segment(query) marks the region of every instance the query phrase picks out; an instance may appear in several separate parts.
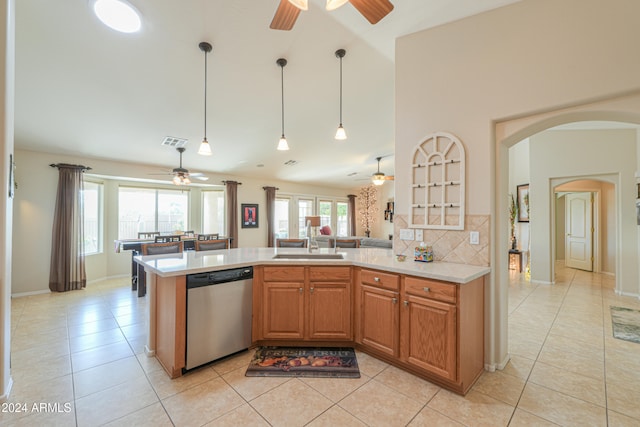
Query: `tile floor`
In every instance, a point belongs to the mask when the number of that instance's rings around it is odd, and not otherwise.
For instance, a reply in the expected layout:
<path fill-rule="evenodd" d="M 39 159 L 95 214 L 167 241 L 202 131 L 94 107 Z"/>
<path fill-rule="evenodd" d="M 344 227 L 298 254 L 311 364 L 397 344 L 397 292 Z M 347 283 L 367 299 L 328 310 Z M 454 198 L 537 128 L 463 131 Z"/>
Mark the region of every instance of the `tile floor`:
<path fill-rule="evenodd" d="M 248 378 L 243 375 L 251 354 L 245 353 L 170 381 L 155 359 L 144 356 L 147 307 L 146 298 L 137 298 L 124 279 L 92 284 L 84 291 L 17 298 L 12 301 L 12 374 L 15 386 L 0 415 L 0 425 L 41 425 L 82 426 L 98 425 L 141 426 L 365 426 L 640 426 L 640 345 L 612 338 L 609 305 L 640 308 L 639 300 L 614 295 L 612 277 L 559 268 L 557 285 L 535 285 L 523 280 L 521 275 L 512 276 L 509 295 L 509 328 L 511 361 L 504 370 L 492 373 L 486 371 L 466 397 L 461 397 L 359 352 L 361 379 L 316 379 Z"/>

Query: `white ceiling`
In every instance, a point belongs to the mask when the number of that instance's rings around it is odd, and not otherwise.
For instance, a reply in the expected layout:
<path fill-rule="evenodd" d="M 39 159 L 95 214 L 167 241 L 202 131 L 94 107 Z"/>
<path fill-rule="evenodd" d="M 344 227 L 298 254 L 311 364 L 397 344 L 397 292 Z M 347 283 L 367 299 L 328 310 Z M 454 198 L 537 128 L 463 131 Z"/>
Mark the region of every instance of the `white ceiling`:
<path fill-rule="evenodd" d="M 397 37 L 509 4 L 518 0 L 392 0 L 396 8 L 378 24 L 372 27 L 349 3 L 336 11 L 325 12 L 322 0 L 311 0 L 309 10 L 301 13 L 292 32 L 269 30 L 269 24 L 280 0 L 129 0 L 143 15 L 143 31 L 132 35 L 117 33 L 102 25 L 94 16 L 87 0 L 64 1 L 16 0 L 16 148 L 157 165 L 159 170 L 178 165 L 178 153 L 160 145 L 165 135 L 189 139 L 183 165 L 190 170 L 349 188 L 359 185 L 376 170 L 376 156 L 385 156 L 380 169 L 388 175 L 393 174 L 394 130 L 394 45 Z M 204 55 L 197 46 L 203 40 L 214 45 L 208 60 L 208 98 L 207 135 L 214 152 L 212 158 L 195 154 L 204 132 Z M 282 56 L 290 62 L 284 69 L 285 109 L 285 132 L 292 150 L 278 153 L 275 148 L 280 135 L 280 70 L 275 61 Z M 338 122 L 339 61 L 333 53 L 341 47 L 348 51 L 343 61 L 343 121 L 349 140 L 337 143 L 333 138 Z M 297 160 L 296 166 L 284 166 L 287 160 Z"/>

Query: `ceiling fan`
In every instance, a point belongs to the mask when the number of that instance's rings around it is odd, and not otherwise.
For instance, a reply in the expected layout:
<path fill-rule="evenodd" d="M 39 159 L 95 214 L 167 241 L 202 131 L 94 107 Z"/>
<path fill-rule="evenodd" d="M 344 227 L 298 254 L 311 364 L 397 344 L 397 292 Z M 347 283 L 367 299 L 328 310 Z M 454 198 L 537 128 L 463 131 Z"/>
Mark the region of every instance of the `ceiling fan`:
<path fill-rule="evenodd" d="M 347 2 L 351 3 L 372 25 L 378 22 L 393 10 L 394 6 L 389 0 L 326 0 L 326 9 L 330 11 L 338 8 Z M 270 26 L 271 29 L 282 30 L 291 30 L 294 25 L 301 10 L 308 10 L 308 0 L 281 0 Z"/>
<path fill-rule="evenodd" d="M 384 173 L 380 172 L 380 161 L 383 157 L 377 157 L 376 159 L 378 163 L 378 167 L 377 172 L 372 175 L 371 179 L 373 184 L 377 186 L 383 185 L 386 180 L 394 180 L 394 176 L 386 176 Z"/>
<path fill-rule="evenodd" d="M 205 181 L 210 179 L 202 173 L 190 173 L 188 169 L 182 167 L 182 154 L 186 149 L 183 147 L 177 147 L 176 149 L 180 155 L 180 162 L 179 167 L 172 169 L 173 170 L 166 175 L 173 175 L 173 183 L 176 185 L 187 185 L 191 183 L 191 178 L 195 178 L 199 180 Z"/>

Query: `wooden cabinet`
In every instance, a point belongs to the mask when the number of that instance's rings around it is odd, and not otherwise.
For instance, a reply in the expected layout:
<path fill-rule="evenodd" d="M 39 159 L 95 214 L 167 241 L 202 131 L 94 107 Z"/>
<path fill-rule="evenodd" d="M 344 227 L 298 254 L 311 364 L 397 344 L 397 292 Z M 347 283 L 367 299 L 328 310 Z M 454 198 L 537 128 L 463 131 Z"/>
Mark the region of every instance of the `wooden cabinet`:
<path fill-rule="evenodd" d="M 360 338 L 359 342 L 363 345 L 380 352 L 394 357 L 398 355 L 399 332 L 399 309 L 398 298 L 399 296 L 397 292 L 366 285 L 361 285 L 360 290 Z"/>
<path fill-rule="evenodd" d="M 483 329 L 484 325 L 484 279 L 480 278 L 464 285 L 367 269 L 356 270 L 356 300 L 355 304 L 356 326 L 356 342 L 362 349 L 457 392 L 465 394 L 484 369 Z"/>
<path fill-rule="evenodd" d="M 254 316 L 262 320 L 257 325 L 254 321 L 254 341 L 265 340 L 352 340 L 351 311 L 351 267 L 327 266 L 306 267 L 300 266 L 265 266 L 258 276 L 262 278 L 257 285 L 261 296 L 261 301 L 254 301 Z"/>

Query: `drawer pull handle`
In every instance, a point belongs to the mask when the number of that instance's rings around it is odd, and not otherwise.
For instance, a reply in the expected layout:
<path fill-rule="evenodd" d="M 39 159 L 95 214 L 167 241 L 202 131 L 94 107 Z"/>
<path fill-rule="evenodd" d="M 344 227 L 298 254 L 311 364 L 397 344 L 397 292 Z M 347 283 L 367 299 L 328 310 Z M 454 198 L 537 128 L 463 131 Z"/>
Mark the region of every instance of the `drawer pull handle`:
<path fill-rule="evenodd" d="M 405 300 L 404 302 L 403 302 L 405 307 L 408 307 L 409 303 L 409 302 Z"/>
<path fill-rule="evenodd" d="M 303 289 L 301 286 L 299 289 L 299 293 L 302 294 L 303 293 Z"/>
<path fill-rule="evenodd" d="M 392 298 L 392 300 L 393 304 L 397 304 L 398 300 L 397 298 Z"/>
<path fill-rule="evenodd" d="M 374 281 L 376 282 L 380 282 L 380 278 L 378 277 L 374 277 Z"/>
<path fill-rule="evenodd" d="M 430 288 L 428 287 L 423 287 L 423 290 L 426 292 L 430 292 Z"/>
<path fill-rule="evenodd" d="M 310 289 L 310 293 L 313 293 L 314 289 L 312 286 Z"/>

